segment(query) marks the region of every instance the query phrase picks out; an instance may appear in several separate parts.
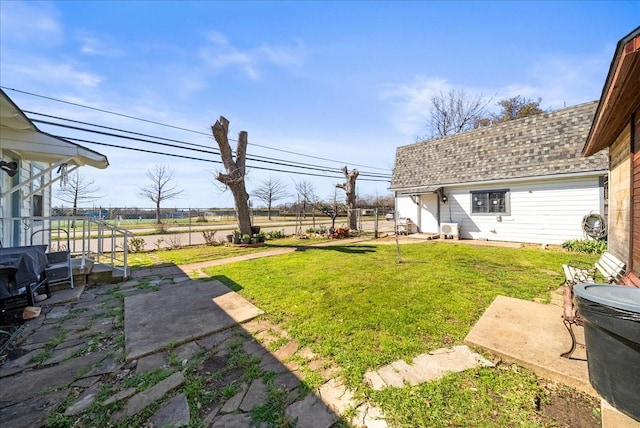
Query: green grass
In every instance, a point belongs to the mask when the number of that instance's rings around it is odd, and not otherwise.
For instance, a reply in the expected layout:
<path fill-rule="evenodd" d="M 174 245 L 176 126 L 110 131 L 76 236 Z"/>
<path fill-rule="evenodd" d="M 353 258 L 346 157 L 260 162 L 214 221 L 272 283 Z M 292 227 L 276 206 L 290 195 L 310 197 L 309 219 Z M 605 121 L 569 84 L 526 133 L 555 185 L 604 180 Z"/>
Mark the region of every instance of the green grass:
<path fill-rule="evenodd" d="M 263 247 L 245 247 L 232 245 L 228 246 L 223 245 L 211 246 L 201 245 L 178 249 L 160 250 L 148 251 L 137 253 L 130 253 L 128 256 L 128 263 L 131 268 L 147 267 L 163 263 L 170 263 L 181 265 L 208 261 L 272 250 L 285 247 L 294 247 L 315 244 L 328 241 L 327 239 L 315 238 L 311 239 L 285 238 L 284 239 L 268 240 Z"/>
<path fill-rule="evenodd" d="M 548 298 L 550 290 L 557 288 L 563 279 L 560 266 L 570 258 L 584 258 L 589 261 L 594 257 L 531 248 L 474 247 L 462 244 L 426 243 L 402 246 L 402 263 L 396 264 L 396 248 L 391 245 L 351 245 L 326 248 L 310 248 L 281 256 L 253 260 L 205 269 L 208 274 L 219 279 L 263 309 L 273 321 L 280 324 L 303 345 L 310 345 L 314 351 L 336 361 L 349 385 L 356 388 L 361 385 L 365 371 L 401 359 L 409 360 L 425 351 L 460 344 L 472 326 L 498 294 L 523 299 Z"/>
<path fill-rule="evenodd" d="M 527 370 L 514 366 L 500 365 L 495 369 L 484 368 L 449 374 L 441 379 L 414 387 L 400 388 L 390 388 L 377 392 L 372 392 L 370 397 L 380 404 L 390 425 L 398 427 L 448 427 L 453 426 L 476 427 L 490 426 L 497 427 L 528 427 L 547 426 L 536 413 L 538 403 L 544 398 L 535 376 Z"/>

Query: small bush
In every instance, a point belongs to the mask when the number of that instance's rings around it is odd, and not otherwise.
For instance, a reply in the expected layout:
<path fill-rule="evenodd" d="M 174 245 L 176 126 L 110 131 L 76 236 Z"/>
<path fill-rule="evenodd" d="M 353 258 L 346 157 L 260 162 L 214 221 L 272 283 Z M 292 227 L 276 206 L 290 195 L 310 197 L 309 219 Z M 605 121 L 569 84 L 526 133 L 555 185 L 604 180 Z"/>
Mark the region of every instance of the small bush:
<path fill-rule="evenodd" d="M 275 231 L 270 231 L 266 233 L 266 239 L 281 239 L 285 237 L 284 233 L 282 231 L 278 230 L 273 230 Z"/>
<path fill-rule="evenodd" d="M 130 239 L 128 244 L 129 246 L 129 251 L 133 253 L 136 253 L 144 251 L 145 243 L 144 239 L 139 237 L 135 237 Z"/>
<path fill-rule="evenodd" d="M 202 231 L 202 234 L 205 241 L 206 245 L 216 245 L 215 235 L 217 231 L 213 230 L 214 231 Z"/>
<path fill-rule="evenodd" d="M 595 254 L 600 254 L 604 253 L 607 249 L 608 245 L 607 241 L 603 240 L 570 240 L 563 243 L 562 246 L 565 250 L 576 252 Z"/>

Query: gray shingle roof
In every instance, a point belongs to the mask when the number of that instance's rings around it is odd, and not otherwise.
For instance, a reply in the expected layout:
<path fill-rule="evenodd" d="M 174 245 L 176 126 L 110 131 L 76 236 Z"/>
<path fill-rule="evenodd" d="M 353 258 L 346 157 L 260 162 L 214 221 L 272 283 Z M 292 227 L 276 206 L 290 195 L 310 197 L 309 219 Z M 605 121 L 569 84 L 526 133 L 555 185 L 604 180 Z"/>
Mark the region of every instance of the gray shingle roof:
<path fill-rule="evenodd" d="M 407 187 L 430 186 L 439 186 L 491 180 L 520 178 L 608 170 L 608 154 L 606 150 L 588 158 L 581 156 L 581 150 L 586 140 L 597 105 L 596 101 L 535 116 L 492 125 L 488 127 L 399 147 L 397 149 L 391 185 L 392 191 Z"/>

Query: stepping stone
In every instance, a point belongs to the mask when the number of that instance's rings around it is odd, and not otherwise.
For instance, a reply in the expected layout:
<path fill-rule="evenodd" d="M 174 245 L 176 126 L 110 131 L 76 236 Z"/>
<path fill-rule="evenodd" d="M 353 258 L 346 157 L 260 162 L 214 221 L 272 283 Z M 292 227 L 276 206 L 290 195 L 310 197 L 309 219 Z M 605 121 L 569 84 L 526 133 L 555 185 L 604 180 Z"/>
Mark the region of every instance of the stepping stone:
<path fill-rule="evenodd" d="M 372 370 L 370 370 L 365 373 L 365 383 L 375 390 L 379 391 L 386 387 L 387 385 L 377 372 Z"/>
<path fill-rule="evenodd" d="M 115 402 L 123 400 L 132 396 L 138 391 L 135 387 L 130 387 L 115 394 L 110 397 L 101 404 L 104 407 L 108 406 Z"/>
<path fill-rule="evenodd" d="M 201 350 L 200 346 L 197 345 L 196 342 L 189 342 L 176 348 L 175 351 L 179 361 L 185 363 L 183 362 L 187 362 Z"/>
<path fill-rule="evenodd" d="M 275 387 L 281 390 L 288 392 L 294 389 L 300 385 L 300 381 L 297 376 L 290 372 L 286 372 L 277 376 L 274 382 Z"/>
<path fill-rule="evenodd" d="M 12 376 L 7 378 L 3 378 L 0 390 L 0 408 L 22 401 L 40 394 L 42 390 L 49 389 L 55 389 L 69 385 L 76 379 L 76 374 L 84 371 L 88 368 L 98 363 L 106 357 L 107 352 L 96 352 L 85 356 L 72 359 L 59 364 L 23 373 L 19 376 Z"/>
<path fill-rule="evenodd" d="M 338 420 L 339 416 L 332 411 L 314 394 L 308 394 L 305 398 L 290 405 L 285 410 L 285 415 L 299 427 L 329 428 Z"/>
<path fill-rule="evenodd" d="M 101 385 L 100 383 L 96 383 L 79 395 L 75 402 L 65 410 L 64 415 L 67 416 L 74 416 L 78 415 L 91 406 L 95 400 L 99 391 Z"/>
<path fill-rule="evenodd" d="M 248 389 L 248 385 L 244 383 L 240 385 L 240 388 L 236 394 L 229 399 L 227 401 L 220 410 L 220 413 L 231 413 L 236 411 L 239 407 Z"/>
<path fill-rule="evenodd" d="M 377 372 L 380 377 L 386 385 L 393 387 L 397 387 L 399 388 L 404 386 L 404 378 L 394 367 L 390 365 L 386 365 L 378 369 Z"/>
<path fill-rule="evenodd" d="M 274 355 L 277 359 L 281 361 L 285 361 L 296 353 L 299 347 L 299 343 L 295 341 L 291 341 L 277 350 Z"/>
<path fill-rule="evenodd" d="M 211 428 L 249 428 L 254 426 L 252 422 L 252 417 L 248 414 L 228 414 L 222 416 L 215 421 Z"/>
<path fill-rule="evenodd" d="M 338 414 L 342 414 L 346 409 L 354 405 L 353 400 L 353 393 L 341 383 L 335 379 L 331 379 L 319 388 L 319 394 L 322 400 L 327 406 Z"/>
<path fill-rule="evenodd" d="M 185 394 L 179 394 L 171 399 L 164 407 L 153 415 L 148 421 L 154 425 L 151 426 L 162 427 L 172 427 L 176 428 L 180 427 L 189 426 L 190 416 L 189 406 Z"/>
<path fill-rule="evenodd" d="M 156 353 L 154 354 L 148 355 L 139 359 L 136 366 L 136 374 L 148 372 L 158 368 L 164 367 L 168 365 L 168 359 L 164 353 Z"/>
<path fill-rule="evenodd" d="M 377 407 L 373 407 L 367 404 L 363 404 L 356 409 L 357 414 L 352 420 L 352 424 L 357 427 L 376 428 L 386 428 L 388 427 L 383 411 Z"/>
<path fill-rule="evenodd" d="M 263 383 L 261 379 L 257 379 L 252 382 L 242 402 L 238 409 L 244 412 L 250 412 L 253 408 L 264 404 L 266 397 L 267 399 L 268 391 L 267 386 Z"/>
<path fill-rule="evenodd" d="M 131 398 L 129 400 L 121 410 L 113 414 L 111 419 L 114 424 L 118 424 L 128 418 L 137 414 L 144 409 L 157 400 L 163 397 L 169 391 L 183 384 L 185 380 L 184 375 L 180 372 L 176 372 L 167 378 L 147 390 L 137 394 Z"/>
<path fill-rule="evenodd" d="M 65 389 L 44 395 L 39 395 L 20 402 L 11 406 L 0 408 L 0 419 L 3 427 L 40 427 L 45 426 L 49 415 L 64 401 L 69 392 Z"/>

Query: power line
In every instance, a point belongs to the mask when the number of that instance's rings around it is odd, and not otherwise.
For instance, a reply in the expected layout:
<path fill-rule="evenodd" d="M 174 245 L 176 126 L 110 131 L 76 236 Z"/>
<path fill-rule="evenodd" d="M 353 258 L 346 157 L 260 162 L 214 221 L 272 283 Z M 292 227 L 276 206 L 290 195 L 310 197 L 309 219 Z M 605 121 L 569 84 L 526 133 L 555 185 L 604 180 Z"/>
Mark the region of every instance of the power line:
<path fill-rule="evenodd" d="M 84 139 L 54 135 L 54 137 L 61 138 L 66 140 L 79 142 L 87 144 L 93 144 L 120 149 L 129 150 L 147 153 L 194 160 L 221 164 L 221 161 L 201 158 L 191 156 L 167 153 L 163 152 L 145 149 L 130 147 Z M 292 171 L 256 166 L 248 166 L 246 167 L 251 168 L 268 171 L 285 173 L 319 177 L 337 179 L 342 179 L 345 177 L 335 176 L 328 176 L 324 174 L 317 174 L 304 171 L 303 172 L 297 171 Z M 388 182 L 388 180 L 383 180 L 367 179 L 365 178 L 360 181 L 377 182 Z"/>
<path fill-rule="evenodd" d="M 200 149 L 193 147 L 189 147 L 146 139 L 91 129 L 65 124 L 37 119 L 32 119 L 34 122 L 85 132 L 106 136 L 125 139 L 139 142 L 159 145 L 179 149 L 200 152 L 210 154 L 219 155 L 220 153 L 204 145 L 192 144 L 192 146 L 201 147 L 205 149 Z M 287 167 L 302 168 L 325 172 L 338 173 L 342 171 L 333 168 L 288 161 L 284 162 L 276 159 L 264 157 L 263 159 L 247 156 L 246 159 L 257 162 L 279 165 Z M 44 116 L 67 121 L 126 133 L 168 141 L 176 142 L 182 144 L 190 144 L 187 142 L 160 137 L 99 125 L 67 119 L 49 115 L 41 114 Z M 366 177 L 390 179 L 390 176 L 365 172 L 359 174 Z"/>
<path fill-rule="evenodd" d="M 63 100 L 52 97 L 21 90 L 0 85 L 0 88 L 24 94 L 74 106 L 113 115 L 152 124 L 202 135 L 210 137 L 210 134 L 177 126 L 142 118 L 137 117 L 121 113 L 68 101 Z M 343 164 L 344 162 L 332 159 L 319 157 L 271 147 L 257 144 L 252 144 L 256 147 L 264 148 L 270 150 L 291 154 L 304 157 L 336 163 Z M 388 168 L 383 168 L 351 163 L 354 166 L 384 171 L 388 171 Z M 234 139 L 228 139 L 231 141 L 238 141 Z"/>

